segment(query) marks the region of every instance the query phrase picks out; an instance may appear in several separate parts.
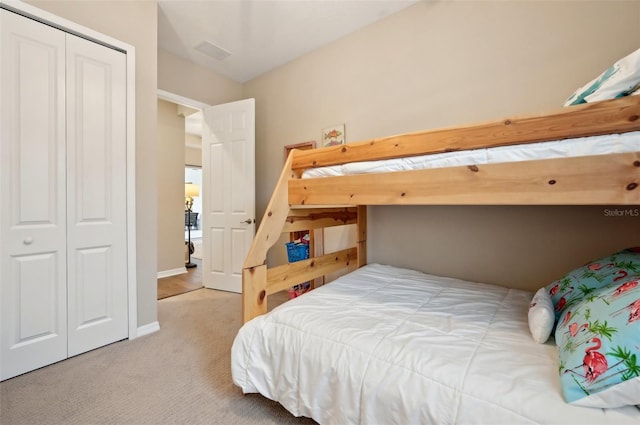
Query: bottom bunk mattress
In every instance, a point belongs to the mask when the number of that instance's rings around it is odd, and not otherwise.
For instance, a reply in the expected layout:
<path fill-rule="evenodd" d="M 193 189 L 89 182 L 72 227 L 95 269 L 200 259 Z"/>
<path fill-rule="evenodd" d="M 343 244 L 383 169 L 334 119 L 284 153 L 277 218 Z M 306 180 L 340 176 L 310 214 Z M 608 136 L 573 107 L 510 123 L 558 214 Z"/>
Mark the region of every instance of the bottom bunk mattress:
<path fill-rule="evenodd" d="M 467 423 L 524 424 L 607 424 L 640 423 L 640 410 L 632 406 L 614 409 L 596 409 L 569 405 L 563 400 L 558 374 L 558 353 L 554 343 L 539 344 L 532 341 L 526 317 L 532 292 L 427 275 L 409 269 L 373 264 L 366 266 L 276 308 L 269 313 L 249 321 L 240 329 L 232 348 L 232 380 L 246 393 L 259 393 L 281 404 L 294 415 L 310 417 L 323 424 L 462 424 Z"/>

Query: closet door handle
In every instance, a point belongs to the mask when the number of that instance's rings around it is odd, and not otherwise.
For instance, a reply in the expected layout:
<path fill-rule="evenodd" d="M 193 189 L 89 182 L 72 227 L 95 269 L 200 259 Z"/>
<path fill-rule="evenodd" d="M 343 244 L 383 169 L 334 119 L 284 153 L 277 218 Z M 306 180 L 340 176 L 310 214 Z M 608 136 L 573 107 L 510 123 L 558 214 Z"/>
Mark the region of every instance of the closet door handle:
<path fill-rule="evenodd" d="M 250 219 L 246 219 L 246 220 L 239 222 L 242 224 L 251 224 L 255 222 L 255 220 Z"/>
<path fill-rule="evenodd" d="M 34 241 L 33 237 L 29 236 L 30 237 L 26 237 L 23 241 L 24 244 L 26 245 L 30 245 Z"/>

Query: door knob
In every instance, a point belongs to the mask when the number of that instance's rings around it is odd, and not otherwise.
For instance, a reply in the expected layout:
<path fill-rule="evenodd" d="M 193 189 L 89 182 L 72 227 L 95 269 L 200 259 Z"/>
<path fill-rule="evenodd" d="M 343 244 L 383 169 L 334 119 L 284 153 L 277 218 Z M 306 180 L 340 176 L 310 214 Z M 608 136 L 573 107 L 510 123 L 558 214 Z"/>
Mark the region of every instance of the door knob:
<path fill-rule="evenodd" d="M 243 221 L 241 221 L 241 224 L 250 224 L 255 223 L 255 219 L 251 220 L 253 219 L 247 219 Z"/>

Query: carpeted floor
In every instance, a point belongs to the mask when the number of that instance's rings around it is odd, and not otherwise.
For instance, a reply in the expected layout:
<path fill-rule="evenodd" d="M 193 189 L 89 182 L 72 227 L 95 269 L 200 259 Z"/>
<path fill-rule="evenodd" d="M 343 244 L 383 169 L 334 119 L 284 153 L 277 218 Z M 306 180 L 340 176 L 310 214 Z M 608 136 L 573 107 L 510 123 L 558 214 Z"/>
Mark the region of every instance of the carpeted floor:
<path fill-rule="evenodd" d="M 230 370 L 230 348 L 240 323 L 240 294 L 202 289 L 159 301 L 158 312 L 161 329 L 156 333 L 130 341 L 125 340 L 0 383 L 0 424 L 23 424 L 215 424 L 314 424 L 311 419 L 294 417 L 278 404 L 258 395 L 243 395 L 240 389 L 232 384 Z"/>

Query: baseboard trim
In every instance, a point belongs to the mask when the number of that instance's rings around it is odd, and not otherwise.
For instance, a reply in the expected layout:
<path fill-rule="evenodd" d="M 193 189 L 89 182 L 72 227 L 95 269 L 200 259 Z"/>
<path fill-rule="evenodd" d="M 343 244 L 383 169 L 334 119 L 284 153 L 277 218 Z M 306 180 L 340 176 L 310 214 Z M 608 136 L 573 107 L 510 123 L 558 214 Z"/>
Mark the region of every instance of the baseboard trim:
<path fill-rule="evenodd" d="M 187 271 L 185 267 L 180 267 L 182 268 L 170 269 L 172 270 L 159 271 L 157 274 L 157 279 L 164 278 L 181 274 L 187 273 Z"/>
<path fill-rule="evenodd" d="M 149 324 L 141 326 L 137 328 L 137 337 L 140 337 L 151 334 L 155 332 L 160 330 L 160 326 L 158 321 L 156 321 Z"/>

